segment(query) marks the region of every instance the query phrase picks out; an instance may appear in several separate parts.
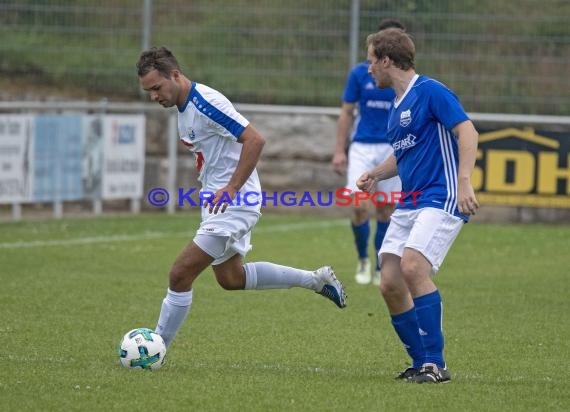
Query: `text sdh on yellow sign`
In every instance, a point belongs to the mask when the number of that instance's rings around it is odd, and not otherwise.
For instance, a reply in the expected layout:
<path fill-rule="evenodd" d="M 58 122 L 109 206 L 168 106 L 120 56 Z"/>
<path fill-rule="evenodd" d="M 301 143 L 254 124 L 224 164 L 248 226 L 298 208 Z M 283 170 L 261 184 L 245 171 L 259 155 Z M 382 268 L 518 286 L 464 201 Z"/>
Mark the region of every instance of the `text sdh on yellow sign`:
<path fill-rule="evenodd" d="M 489 204 L 564 208 L 570 208 L 570 133 L 546 132 L 536 131 L 530 128 L 518 129 L 514 127 L 491 131 L 480 131 L 479 142 L 476 165 L 472 178 L 474 188 L 480 201 Z"/>

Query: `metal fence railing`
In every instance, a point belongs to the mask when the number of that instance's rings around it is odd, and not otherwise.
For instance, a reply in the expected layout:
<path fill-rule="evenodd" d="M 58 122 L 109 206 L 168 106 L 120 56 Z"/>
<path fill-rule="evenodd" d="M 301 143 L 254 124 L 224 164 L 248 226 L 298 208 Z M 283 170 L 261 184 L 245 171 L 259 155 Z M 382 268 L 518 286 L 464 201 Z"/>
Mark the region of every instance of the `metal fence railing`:
<path fill-rule="evenodd" d="M 371 0 L 233 0 L 96 0 L 0 0 L 0 83 L 2 91 L 16 98 L 23 85 L 50 87 L 66 90 L 67 95 L 90 95 L 126 99 L 140 98 L 134 65 L 142 48 L 148 45 L 166 45 L 176 53 L 188 77 L 219 89 L 236 102 L 296 105 L 338 106 L 349 62 L 365 57 L 364 40 L 367 34 L 374 31 L 382 17 L 399 18 L 416 39 L 418 71 L 436 78 L 447 84 L 459 95 L 467 110 L 477 112 L 570 115 L 570 83 L 567 79 L 570 56 L 570 2 L 561 0 L 515 1 L 480 0 L 476 2 Z"/>
<path fill-rule="evenodd" d="M 570 165 L 567 161 L 569 144 L 570 116 L 528 115 L 489 113 L 468 113 L 481 133 L 476 169 L 472 179 L 481 202 L 488 205 L 507 205 L 521 210 L 536 209 L 553 209 L 545 219 L 568 221 L 570 182 Z M 161 114 L 161 129 L 151 125 L 151 121 L 146 122 L 146 141 L 158 140 L 161 147 L 147 144 L 145 163 L 161 164 L 158 168 L 149 167 L 145 169 L 143 188 L 156 188 L 159 183 L 169 193 L 175 193 L 180 184 L 188 185 L 188 181 L 179 179 L 187 175 L 187 165 L 177 159 L 181 146 L 178 141 L 176 122 L 176 110 L 165 111 L 160 105 L 147 103 L 64 101 L 47 103 L 38 101 L 0 101 L 0 117 L 11 115 L 68 115 L 89 114 L 94 115 L 141 114 L 149 119 Z M 323 116 L 335 119 L 341 110 L 337 107 L 295 106 L 277 106 L 240 103 L 235 107 L 247 116 L 260 115 L 270 115 L 275 119 L 291 115 L 313 118 Z M 24 218 L 23 208 L 31 204 L 25 201 L 2 202 L 2 187 L 6 180 L 10 180 L 10 164 L 18 164 L 14 160 L 16 144 L 4 139 L 0 152 L 4 155 L 3 172 L 0 176 L 0 222 L 3 215 L 11 214 L 12 221 Z M 148 192 L 144 191 L 142 198 L 130 198 L 130 210 L 135 213 L 148 203 L 145 199 Z M 85 200 L 95 215 L 103 212 L 103 199 L 95 197 Z M 64 201 L 56 199 L 52 203 L 54 218 L 61 218 L 64 214 Z M 165 211 L 175 213 L 177 207 L 174 201 L 166 204 Z M 330 167 L 329 159 L 319 160 L 324 167 Z M 6 136 L 6 130 L 0 130 L 0 137 Z M 324 186 L 325 182 L 317 181 L 317 186 Z M 310 163 L 314 166 L 319 162 L 313 159 Z M 62 165 L 52 164 L 51 169 Z M 303 186 L 307 182 L 298 181 Z M 296 157 L 292 151 L 289 156 Z M 37 161 L 32 153 L 31 158 Z"/>

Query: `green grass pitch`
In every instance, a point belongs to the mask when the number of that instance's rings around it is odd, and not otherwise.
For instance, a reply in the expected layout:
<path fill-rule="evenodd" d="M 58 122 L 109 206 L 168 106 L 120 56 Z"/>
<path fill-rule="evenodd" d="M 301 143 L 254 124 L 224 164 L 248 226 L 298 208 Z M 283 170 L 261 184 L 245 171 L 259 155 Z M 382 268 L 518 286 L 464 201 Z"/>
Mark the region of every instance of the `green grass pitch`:
<path fill-rule="evenodd" d="M 570 411 L 570 353 L 569 226 L 468 224 L 463 229 L 436 278 L 444 300 L 445 355 L 454 380 L 448 385 L 412 385 L 394 381 L 393 376 L 405 366 L 406 355 L 391 327 L 388 314 L 376 288 L 354 284 L 355 255 L 348 220 L 268 215 L 262 218 L 253 235 L 254 248 L 246 260 L 262 260 L 311 269 L 331 263 L 348 291 L 348 306 L 344 311 L 312 292 L 303 289 L 225 292 L 217 285 L 210 270 L 202 274 L 194 286 L 194 301 L 189 317 L 169 351 L 166 366 L 155 372 L 125 370 L 118 365 L 117 348 L 122 334 L 135 327 L 154 327 L 167 284 L 167 273 L 176 255 L 193 235 L 198 223 L 197 213 L 182 213 L 172 216 L 145 213 L 139 216 L 0 223 L 0 411 L 108 411 L 112 410 L 221 411 Z"/>

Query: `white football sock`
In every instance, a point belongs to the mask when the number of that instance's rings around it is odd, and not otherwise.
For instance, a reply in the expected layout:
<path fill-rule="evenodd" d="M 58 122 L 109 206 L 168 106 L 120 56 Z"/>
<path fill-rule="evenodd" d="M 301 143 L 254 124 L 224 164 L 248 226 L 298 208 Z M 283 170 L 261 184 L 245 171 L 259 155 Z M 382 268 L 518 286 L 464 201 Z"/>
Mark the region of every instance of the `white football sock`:
<path fill-rule="evenodd" d="M 169 289 L 168 288 L 167 294 L 163 301 L 159 318 L 155 331 L 157 333 L 164 339 L 167 348 L 168 348 L 181 327 L 189 311 L 192 300 L 192 290 L 185 292 L 175 292 Z"/>
<path fill-rule="evenodd" d="M 294 287 L 300 287 L 308 289 L 316 290 L 318 283 L 313 274 L 313 272 L 266 262 L 255 262 L 251 263 L 246 263 L 244 266 L 246 277 L 245 289 L 282 289 Z"/>

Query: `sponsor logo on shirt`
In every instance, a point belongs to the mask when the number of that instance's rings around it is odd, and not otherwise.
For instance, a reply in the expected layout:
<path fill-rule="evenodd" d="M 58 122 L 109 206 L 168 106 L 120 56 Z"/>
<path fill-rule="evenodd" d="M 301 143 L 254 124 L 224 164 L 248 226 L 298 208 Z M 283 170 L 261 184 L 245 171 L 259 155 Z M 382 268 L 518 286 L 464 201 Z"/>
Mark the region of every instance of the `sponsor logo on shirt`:
<path fill-rule="evenodd" d="M 369 108 L 381 109 L 388 110 L 391 108 L 391 103 L 390 101 L 376 100 L 368 100 L 365 105 Z"/>
<path fill-rule="evenodd" d="M 402 127 L 406 127 L 410 124 L 412 119 L 411 115 L 411 111 L 410 109 L 402 112 L 401 111 L 400 120 L 400 124 Z"/>
<path fill-rule="evenodd" d="M 394 151 L 401 150 L 405 150 L 410 148 L 416 145 L 416 136 L 412 135 L 413 134 L 408 134 L 405 138 L 397 141 L 393 144 L 393 147 Z"/>

